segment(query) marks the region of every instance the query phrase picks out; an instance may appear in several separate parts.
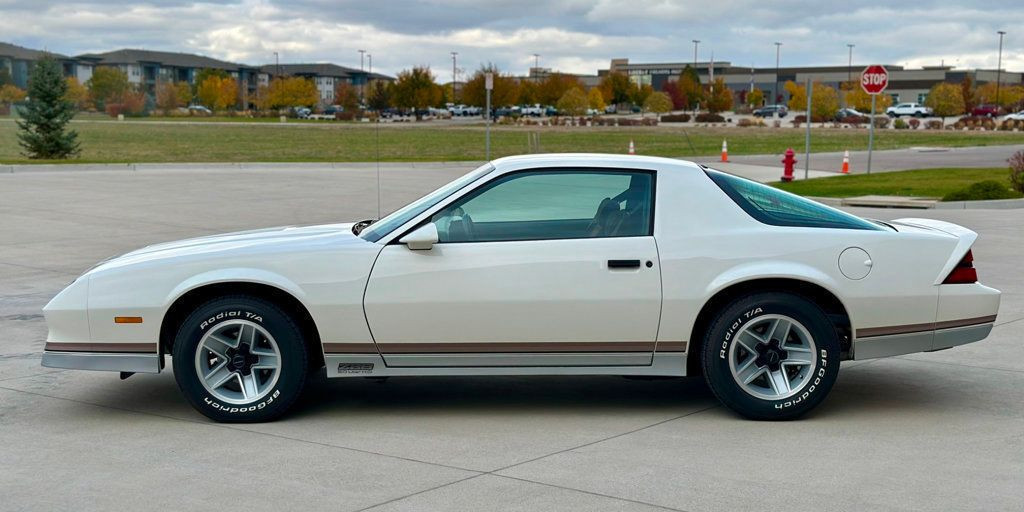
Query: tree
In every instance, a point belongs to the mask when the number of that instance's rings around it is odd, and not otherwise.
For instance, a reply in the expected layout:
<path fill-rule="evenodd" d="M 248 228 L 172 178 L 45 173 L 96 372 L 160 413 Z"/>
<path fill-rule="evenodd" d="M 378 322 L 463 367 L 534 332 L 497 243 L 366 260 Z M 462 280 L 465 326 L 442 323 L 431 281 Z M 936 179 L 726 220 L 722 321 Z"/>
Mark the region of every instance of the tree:
<path fill-rule="evenodd" d="M 871 96 L 862 89 L 858 81 L 849 81 L 841 85 L 844 101 L 847 107 L 855 109 L 860 112 L 869 114 L 871 109 Z M 885 93 L 876 95 L 876 113 L 883 113 L 892 103 L 892 97 Z"/>
<path fill-rule="evenodd" d="M 532 80 L 521 80 L 518 85 L 518 100 L 514 103 L 523 104 L 534 104 L 539 102 L 538 95 L 538 84 Z"/>
<path fill-rule="evenodd" d="M 631 93 L 634 86 L 627 74 L 615 71 L 605 75 L 598 86 L 602 93 L 604 100 L 608 103 L 615 105 L 627 103 L 630 101 Z"/>
<path fill-rule="evenodd" d="M 571 116 L 580 116 L 586 113 L 588 106 L 588 98 L 581 88 L 574 87 L 564 93 L 562 97 L 558 99 L 556 107 L 563 114 Z"/>
<path fill-rule="evenodd" d="M 17 123 L 19 130 L 19 143 L 25 150 L 28 157 L 33 159 L 46 158 L 50 159 L 67 158 L 77 155 L 80 151 L 76 131 L 64 129 L 75 113 L 73 104 L 65 99 L 67 84 L 63 76 L 60 64 L 53 57 L 45 56 L 34 64 L 30 73 L 28 88 L 28 100 L 22 112 L 22 118 Z"/>
<path fill-rule="evenodd" d="M 645 100 L 643 104 L 643 110 L 652 112 L 656 114 L 661 114 L 666 113 L 672 110 L 672 101 L 668 94 L 661 92 L 651 92 Z"/>
<path fill-rule="evenodd" d="M 224 77 L 214 74 L 210 74 L 199 84 L 196 95 L 203 105 L 215 111 L 225 110 L 236 105 L 238 94 L 238 88 L 237 83 L 232 77 Z"/>
<path fill-rule="evenodd" d="M 288 77 L 282 78 L 278 77 L 271 81 L 267 93 L 267 104 L 272 108 L 311 107 L 318 102 L 319 96 L 315 85 L 311 80 L 301 77 Z"/>
<path fill-rule="evenodd" d="M 177 82 L 162 81 L 157 83 L 155 91 L 155 101 L 157 108 L 167 111 L 173 110 L 180 107 L 187 106 L 191 100 L 191 89 L 188 83 L 182 82 Z"/>
<path fill-rule="evenodd" d="M 1024 96 L 1024 88 L 1018 86 L 1003 84 L 997 89 L 996 82 L 989 82 L 978 87 L 976 91 L 976 96 L 979 103 L 997 104 L 1001 107 L 1008 109 L 1020 103 Z M 998 93 L 998 102 L 997 99 L 997 91 Z"/>
<path fill-rule="evenodd" d="M 341 81 L 336 87 L 334 93 L 334 100 L 335 104 L 340 105 L 344 110 L 349 112 L 358 110 L 360 104 L 358 91 L 349 82 Z"/>
<path fill-rule="evenodd" d="M 971 110 L 976 106 L 975 99 L 975 91 L 973 81 L 969 75 L 965 74 L 960 86 L 962 99 L 964 104 L 965 111 Z"/>
<path fill-rule="evenodd" d="M 373 80 L 366 85 L 366 103 L 369 108 L 378 111 L 384 110 L 392 106 L 392 102 L 391 93 L 392 87 L 390 83 L 383 80 Z"/>
<path fill-rule="evenodd" d="M 477 70 L 470 79 L 466 81 L 462 89 L 462 101 L 466 104 L 481 107 L 486 107 L 486 74 L 491 73 L 493 77 L 493 88 L 491 92 L 491 106 L 498 106 L 510 105 L 516 103 L 520 96 L 519 85 L 515 79 L 510 76 L 501 74 L 495 65 L 489 63 Z"/>
<path fill-rule="evenodd" d="M 680 75 L 678 82 L 681 93 L 687 98 L 688 107 L 695 110 L 699 104 L 704 101 L 704 92 L 697 70 L 689 65 L 686 65 Z"/>
<path fill-rule="evenodd" d="M 0 105 L 9 106 L 14 103 L 24 100 L 26 96 L 26 92 L 11 84 L 6 84 L 1 86 L 0 87 Z"/>
<path fill-rule="evenodd" d="M 76 110 L 80 110 L 84 108 L 87 102 L 89 93 L 85 86 L 84 86 L 74 77 L 66 77 L 67 89 L 64 99 L 72 103 Z"/>
<path fill-rule="evenodd" d="M 225 78 L 229 78 L 229 74 L 225 70 L 221 69 L 204 68 L 194 73 L 193 80 L 194 87 L 197 92 L 202 83 L 211 77 Z"/>
<path fill-rule="evenodd" d="M 647 84 L 636 86 L 633 87 L 630 94 L 632 103 L 642 106 L 651 95 L 655 92 L 652 86 Z"/>
<path fill-rule="evenodd" d="M 811 111 L 807 112 L 810 121 L 823 121 L 834 117 L 839 107 L 838 94 L 835 89 L 820 82 L 814 82 L 812 86 Z M 806 87 L 790 81 L 786 81 L 785 90 L 790 93 L 790 99 L 788 103 L 789 109 L 798 111 L 807 109 Z"/>
<path fill-rule="evenodd" d="M 578 77 L 572 75 L 560 73 L 550 73 L 542 80 L 538 86 L 537 93 L 537 102 L 546 105 L 552 105 L 556 103 L 571 89 L 576 88 L 582 91 L 585 87 Z"/>
<path fill-rule="evenodd" d="M 747 94 L 746 99 L 746 104 L 753 108 L 761 107 L 765 100 L 764 94 L 762 90 L 755 88 Z"/>
<path fill-rule="evenodd" d="M 398 74 L 397 79 L 393 87 L 392 93 L 396 106 L 404 108 L 415 109 L 417 120 L 420 116 L 419 111 L 438 104 L 442 98 L 441 88 L 436 84 L 433 74 L 427 66 L 416 66 L 411 69 L 402 71 Z"/>
<path fill-rule="evenodd" d="M 606 107 L 603 96 L 600 90 L 596 87 L 590 89 L 587 94 L 588 104 L 589 108 L 596 110 L 602 113 Z"/>
<path fill-rule="evenodd" d="M 962 115 L 965 111 L 965 105 L 961 87 L 951 83 L 941 82 L 932 87 L 927 96 L 925 101 L 925 105 L 933 109 L 935 115 L 944 118 L 951 116 Z"/>
<path fill-rule="evenodd" d="M 726 111 L 731 109 L 733 105 L 733 97 L 732 92 L 725 84 L 724 79 L 718 78 L 705 92 L 704 97 L 707 99 L 705 104 L 708 111 L 712 113 L 716 113 Z"/>
<path fill-rule="evenodd" d="M 89 90 L 90 97 L 97 109 L 103 110 L 107 102 L 117 102 L 130 89 L 130 85 L 127 75 L 118 68 L 106 66 L 95 67 L 91 78 L 86 83 Z"/>
<path fill-rule="evenodd" d="M 669 95 L 672 101 L 673 110 L 680 110 L 686 108 L 688 105 L 688 101 L 686 96 L 682 91 L 679 85 L 678 81 L 667 80 L 662 87 L 662 91 Z"/>
<path fill-rule="evenodd" d="M 783 89 L 789 93 L 790 98 L 787 104 L 789 110 L 798 111 L 806 110 L 806 104 L 807 100 L 805 87 L 790 80 L 790 81 L 785 82 Z"/>

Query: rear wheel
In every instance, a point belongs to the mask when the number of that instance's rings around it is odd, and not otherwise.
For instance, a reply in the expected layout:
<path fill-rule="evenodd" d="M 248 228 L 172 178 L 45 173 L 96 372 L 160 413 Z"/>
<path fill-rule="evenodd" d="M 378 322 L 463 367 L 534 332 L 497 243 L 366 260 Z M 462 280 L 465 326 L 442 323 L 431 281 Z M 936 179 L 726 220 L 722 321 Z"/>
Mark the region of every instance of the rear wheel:
<path fill-rule="evenodd" d="M 838 335 L 825 314 L 816 304 L 800 296 L 787 293 L 759 293 L 738 300 L 723 309 L 706 334 L 703 347 L 703 367 L 706 380 L 714 393 L 727 407 L 748 418 L 762 420 L 782 420 L 796 418 L 817 406 L 828 394 L 838 375 L 840 348 Z"/>
<path fill-rule="evenodd" d="M 285 413 L 301 392 L 307 373 L 307 350 L 301 332 L 289 316 L 272 303 L 252 296 L 233 296 L 213 300 L 197 308 L 182 324 L 175 339 L 173 349 L 174 374 L 179 387 L 187 399 L 198 411 L 214 420 L 224 422 L 256 422 L 273 420 Z"/>

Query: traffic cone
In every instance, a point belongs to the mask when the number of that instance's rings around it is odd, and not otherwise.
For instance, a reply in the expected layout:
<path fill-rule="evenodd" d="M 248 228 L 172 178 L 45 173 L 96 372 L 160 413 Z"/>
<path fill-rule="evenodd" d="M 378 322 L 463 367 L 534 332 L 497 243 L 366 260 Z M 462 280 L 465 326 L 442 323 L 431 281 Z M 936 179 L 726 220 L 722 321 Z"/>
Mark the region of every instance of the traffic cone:
<path fill-rule="evenodd" d="M 728 157 L 728 153 L 727 144 L 726 140 L 723 139 L 722 149 L 721 156 L 721 162 L 729 162 Z"/>
<path fill-rule="evenodd" d="M 845 149 L 844 153 L 841 171 L 841 173 L 845 174 L 849 174 L 850 170 L 849 165 L 849 151 Z"/>
<path fill-rule="evenodd" d="M 635 146 L 633 140 L 631 139 L 629 143 L 628 152 L 628 154 L 633 155 L 635 155 Z"/>

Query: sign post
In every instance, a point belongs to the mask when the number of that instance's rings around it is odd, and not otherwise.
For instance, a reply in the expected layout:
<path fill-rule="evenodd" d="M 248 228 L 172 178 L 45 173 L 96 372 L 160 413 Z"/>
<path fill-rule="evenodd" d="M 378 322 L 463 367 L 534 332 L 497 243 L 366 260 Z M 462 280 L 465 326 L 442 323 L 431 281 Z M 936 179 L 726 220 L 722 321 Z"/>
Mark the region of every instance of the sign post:
<path fill-rule="evenodd" d="M 812 106 L 813 85 L 811 78 L 808 76 L 805 88 L 807 99 L 807 107 L 805 141 L 805 180 L 809 178 L 810 145 L 811 139 Z"/>
<path fill-rule="evenodd" d="M 872 65 L 865 68 L 861 75 L 861 86 L 863 90 L 871 96 L 871 109 L 869 129 L 869 143 L 867 163 L 867 173 L 870 174 L 874 135 L 875 123 L 874 117 L 876 113 L 876 103 L 877 95 L 883 92 L 888 87 L 888 73 L 884 66 L 878 65 Z"/>
<path fill-rule="evenodd" d="M 492 115 L 490 102 L 491 96 L 491 92 L 493 89 L 493 73 L 488 72 L 485 75 L 486 103 L 485 108 L 486 140 L 485 144 L 486 152 L 486 160 L 490 162 L 490 133 L 491 117 Z"/>

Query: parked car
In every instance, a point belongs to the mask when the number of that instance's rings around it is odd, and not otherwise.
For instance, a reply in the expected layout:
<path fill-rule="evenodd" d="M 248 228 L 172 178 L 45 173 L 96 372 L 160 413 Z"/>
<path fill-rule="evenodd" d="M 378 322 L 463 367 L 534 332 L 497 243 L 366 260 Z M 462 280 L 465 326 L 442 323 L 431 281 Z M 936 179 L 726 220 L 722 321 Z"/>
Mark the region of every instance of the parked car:
<path fill-rule="evenodd" d="M 868 220 L 762 184 L 680 160 L 630 155 L 545 154 L 503 158 L 486 164 L 381 219 L 315 226 L 262 229 L 153 245 L 104 261 L 73 281 L 43 308 L 49 332 L 41 359 L 45 367 L 156 373 L 172 367 L 180 391 L 199 412 L 217 421 L 268 421 L 283 415 L 295 402 L 309 375 L 326 367 L 326 377 L 374 377 L 427 375 L 702 375 L 721 403 L 750 419 L 795 419 L 823 402 L 838 377 L 840 362 L 940 350 L 985 339 L 994 326 L 1001 293 L 978 282 L 972 250 L 978 234 L 958 225 L 931 219 Z M 907 365 L 878 366 L 889 372 L 906 371 Z M 900 377 L 883 380 L 899 387 Z M 876 392 L 900 394 L 894 387 Z"/>
<path fill-rule="evenodd" d="M 933 110 L 929 107 L 916 103 L 901 103 L 886 109 L 886 113 L 888 116 L 897 118 L 903 116 L 928 117 L 933 115 Z"/>
<path fill-rule="evenodd" d="M 521 115 L 519 106 L 509 106 L 507 107 L 500 107 L 492 109 L 493 113 L 492 117 L 496 118 L 506 116 L 517 116 Z"/>
<path fill-rule="evenodd" d="M 1018 112 L 1009 114 L 1004 118 L 1007 120 L 1013 120 L 1017 121 L 1024 120 L 1024 110 Z"/>
<path fill-rule="evenodd" d="M 1001 113 L 1001 109 L 998 105 L 992 104 L 980 104 L 971 109 L 970 114 L 971 116 L 992 117 L 998 117 Z"/>
<path fill-rule="evenodd" d="M 532 116 L 539 117 L 544 115 L 546 111 L 546 108 L 538 104 L 532 105 L 526 105 L 522 106 L 520 110 L 520 114 L 524 116 Z"/>
<path fill-rule="evenodd" d="M 752 113 L 755 117 L 760 117 L 764 118 L 777 116 L 781 118 L 786 116 L 788 113 L 788 108 L 784 105 L 778 104 L 776 105 L 767 105 L 754 110 Z"/>
<path fill-rule="evenodd" d="M 194 114 L 207 115 L 212 115 L 212 111 L 208 108 L 201 105 L 197 105 L 193 104 L 188 106 L 187 109 L 190 113 Z"/>
<path fill-rule="evenodd" d="M 312 112 L 311 108 L 303 107 L 294 107 L 290 110 L 294 116 L 300 119 L 305 119 L 309 117 Z"/>
<path fill-rule="evenodd" d="M 850 122 L 862 123 L 868 121 L 868 116 L 852 108 L 842 108 L 835 114 L 835 121 L 851 123 Z"/>

